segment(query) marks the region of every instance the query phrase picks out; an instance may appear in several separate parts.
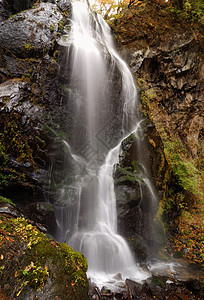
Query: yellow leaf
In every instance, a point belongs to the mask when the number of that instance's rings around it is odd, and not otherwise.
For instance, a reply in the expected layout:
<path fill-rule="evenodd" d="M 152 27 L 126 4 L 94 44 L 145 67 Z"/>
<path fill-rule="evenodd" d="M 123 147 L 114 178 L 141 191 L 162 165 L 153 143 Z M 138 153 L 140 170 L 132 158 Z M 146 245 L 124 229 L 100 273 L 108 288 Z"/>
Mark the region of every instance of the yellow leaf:
<path fill-rule="evenodd" d="M 1 255 L 1 259 L 2 261 L 4 257 L 2 253 Z"/>

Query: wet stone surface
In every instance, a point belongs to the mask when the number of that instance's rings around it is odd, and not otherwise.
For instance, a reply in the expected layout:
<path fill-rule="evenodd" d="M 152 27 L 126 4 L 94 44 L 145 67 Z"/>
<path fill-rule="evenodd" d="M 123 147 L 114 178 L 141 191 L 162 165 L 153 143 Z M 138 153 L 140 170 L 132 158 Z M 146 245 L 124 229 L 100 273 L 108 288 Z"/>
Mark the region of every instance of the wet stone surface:
<path fill-rule="evenodd" d="M 175 260 L 168 263 L 160 262 L 145 266 L 144 268 L 148 268 L 152 275 L 145 281 L 139 283 L 127 278 L 123 284 L 120 277 L 118 277 L 118 282 L 113 286 L 112 290 L 104 286 L 102 288 L 98 288 L 94 283 L 90 283 L 89 295 L 90 299 L 101 300 L 111 299 L 116 300 L 116 299 L 125 300 L 133 299 L 146 300 L 146 299 L 151 300 L 155 299 L 162 300 L 170 299 L 171 300 L 187 300 L 194 299 L 199 300 L 203 299 L 204 273 L 201 269 L 198 270 L 196 266 L 190 265 L 187 261 L 181 260 Z"/>
<path fill-rule="evenodd" d="M 1 25 L 0 32 L 0 46 L 4 49 L 8 50 L 15 54 L 15 56 L 23 58 L 36 56 L 41 56 L 48 52 L 52 48 L 52 43 L 58 30 L 58 24 L 62 18 L 62 14 L 58 11 L 57 5 L 48 3 L 41 3 L 38 7 L 29 10 L 18 14 L 9 19 Z"/>

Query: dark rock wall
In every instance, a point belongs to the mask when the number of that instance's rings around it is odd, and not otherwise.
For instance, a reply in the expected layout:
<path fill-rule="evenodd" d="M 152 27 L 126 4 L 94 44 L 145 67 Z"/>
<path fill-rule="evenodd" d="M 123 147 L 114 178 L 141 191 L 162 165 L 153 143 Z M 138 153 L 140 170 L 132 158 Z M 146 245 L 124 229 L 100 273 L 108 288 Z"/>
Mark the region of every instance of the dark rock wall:
<path fill-rule="evenodd" d="M 202 26 L 195 23 L 190 23 L 186 19 L 177 17 L 163 4 L 155 1 L 151 2 L 146 0 L 143 6 L 136 5 L 124 10 L 122 16 L 111 24 L 117 37 L 121 53 L 128 62 L 141 90 L 141 110 L 147 121 L 145 128 L 145 133 L 148 139 L 151 169 L 159 194 L 160 204 L 158 213 L 154 218 L 158 234 L 157 238 L 164 242 L 162 230 L 164 222 L 173 236 L 172 241 L 181 247 L 175 248 L 189 251 L 195 259 L 202 261 L 200 254 L 192 247 L 190 251 L 187 244 L 187 238 L 182 232 L 183 227 L 190 232 L 192 224 L 191 219 L 195 219 L 198 215 L 197 227 L 202 226 L 202 209 L 199 205 L 203 199 L 202 176 L 203 146 L 203 109 L 204 79 L 204 68 L 203 45 Z M 199 229 L 192 240 L 202 248 L 202 240 L 196 237 L 199 233 Z M 185 241 L 182 245 L 179 240 Z"/>
<path fill-rule="evenodd" d="M 3 22 L 0 23 L 0 94 L 1 116 L 0 126 L 1 142 L 0 151 L 1 163 L 0 176 L 1 180 L 0 185 L 1 194 L 13 199 L 22 207 L 34 201 L 45 201 L 55 195 L 55 190 L 50 192 L 51 182 L 60 180 L 63 175 L 60 171 L 64 158 L 64 150 L 61 141 L 61 133 L 63 129 L 64 120 L 62 116 L 64 102 L 61 96 L 60 84 L 58 78 L 60 67 L 58 63 L 57 41 L 67 20 L 71 8 L 67 1 L 58 1 L 54 4 L 49 2 L 42 2 L 33 7 L 31 1 L 23 1 L 29 9 L 12 16 L 9 12 L 6 19 L 5 11 L 10 8 L 4 0 L 1 4 L 4 10 L 1 14 Z M 17 5 L 18 1 L 14 1 L 13 5 Z M 25 8 L 19 7 L 19 12 Z"/>

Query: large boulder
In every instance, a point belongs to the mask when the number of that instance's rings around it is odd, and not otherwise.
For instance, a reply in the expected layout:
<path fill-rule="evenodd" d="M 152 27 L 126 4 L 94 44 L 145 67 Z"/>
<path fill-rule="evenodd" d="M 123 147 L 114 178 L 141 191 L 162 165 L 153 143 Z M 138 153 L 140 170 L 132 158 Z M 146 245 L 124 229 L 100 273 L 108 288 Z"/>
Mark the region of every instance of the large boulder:
<path fill-rule="evenodd" d="M 53 46 L 54 40 L 59 29 L 59 24 L 63 17 L 58 8 L 57 4 L 47 3 L 41 3 L 34 8 L 20 13 L 12 17 L 0 25 L 0 47 L 11 52 L 16 56 L 22 58 L 37 56 L 42 56 L 50 51 Z"/>
<path fill-rule="evenodd" d="M 88 299 L 88 282 L 86 274 L 87 268 L 87 263 L 86 259 L 83 255 L 72 250 L 68 245 L 59 243 L 46 237 L 43 233 L 39 232 L 36 227 L 27 222 L 24 218 L 19 217 L 15 219 L 5 213 L 0 215 L 0 229 L 2 234 L 0 236 L 0 250 L 1 254 L 0 269 L 0 289 L 1 291 L 0 296 L 8 296 L 12 298 L 25 299 L 32 299 L 51 300 L 56 299 L 67 300 L 71 299 L 75 300 Z"/>

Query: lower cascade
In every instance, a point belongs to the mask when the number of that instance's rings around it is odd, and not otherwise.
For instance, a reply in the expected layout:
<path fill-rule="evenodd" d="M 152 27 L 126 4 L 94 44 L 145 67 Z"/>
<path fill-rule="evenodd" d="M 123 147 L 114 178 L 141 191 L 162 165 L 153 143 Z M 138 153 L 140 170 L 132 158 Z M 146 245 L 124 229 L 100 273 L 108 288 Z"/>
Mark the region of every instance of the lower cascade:
<path fill-rule="evenodd" d="M 62 37 L 59 43 L 66 49 L 66 60 L 61 71 L 68 73 L 66 85 L 67 97 L 67 103 L 70 113 L 68 117 L 69 137 L 64 143 L 67 155 L 66 159 L 67 179 L 59 191 L 60 195 L 55 207 L 58 226 L 57 239 L 61 242 L 65 242 L 78 251 L 82 252 L 88 260 L 88 275 L 99 285 L 115 274 L 120 272 L 123 278 L 129 277 L 138 280 L 146 279 L 149 275 L 137 266 L 132 253 L 125 239 L 117 233 L 116 197 L 114 187 L 114 168 L 119 162 L 122 141 L 133 133 L 137 137 L 141 135 L 141 127 L 142 121 L 139 117 L 137 110 L 138 104 L 138 93 L 132 76 L 126 64 L 115 51 L 110 29 L 101 16 L 91 13 L 86 2 L 75 1 L 72 5 L 71 31 Z M 156 205 L 156 196 L 148 175 L 147 169 L 142 161 L 142 155 L 139 155 L 142 175 L 142 179 L 148 191 L 150 206 Z M 138 137 L 137 142 L 138 151 L 142 152 L 140 138 Z"/>

